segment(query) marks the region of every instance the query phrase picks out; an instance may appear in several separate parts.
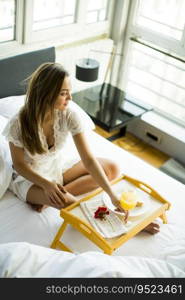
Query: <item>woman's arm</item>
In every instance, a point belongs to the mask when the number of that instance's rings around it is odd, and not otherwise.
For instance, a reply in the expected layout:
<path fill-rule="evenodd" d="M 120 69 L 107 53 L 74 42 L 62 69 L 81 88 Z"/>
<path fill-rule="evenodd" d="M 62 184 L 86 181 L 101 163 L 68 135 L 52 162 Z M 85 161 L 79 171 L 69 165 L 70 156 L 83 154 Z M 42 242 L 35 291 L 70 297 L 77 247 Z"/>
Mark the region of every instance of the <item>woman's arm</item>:
<path fill-rule="evenodd" d="M 108 179 L 102 167 L 92 153 L 90 149 L 84 134 L 83 133 L 79 133 L 79 134 L 73 136 L 74 141 L 81 158 L 84 164 L 84 165 L 89 172 L 93 178 L 99 185 L 103 190 L 107 192 L 107 193 L 110 197 L 114 205 L 120 209 L 118 210 L 123 210 L 120 206 L 120 202 L 112 189 Z"/>
<path fill-rule="evenodd" d="M 14 168 L 18 173 L 19 174 L 28 180 L 32 182 L 43 189 L 49 201 L 53 202 L 55 204 L 61 204 L 61 200 L 65 202 L 65 198 L 61 192 L 65 193 L 65 191 L 62 187 L 62 186 L 49 181 L 38 174 L 31 169 L 24 159 L 24 149 L 16 146 L 12 143 L 10 141 L 9 145 Z"/>

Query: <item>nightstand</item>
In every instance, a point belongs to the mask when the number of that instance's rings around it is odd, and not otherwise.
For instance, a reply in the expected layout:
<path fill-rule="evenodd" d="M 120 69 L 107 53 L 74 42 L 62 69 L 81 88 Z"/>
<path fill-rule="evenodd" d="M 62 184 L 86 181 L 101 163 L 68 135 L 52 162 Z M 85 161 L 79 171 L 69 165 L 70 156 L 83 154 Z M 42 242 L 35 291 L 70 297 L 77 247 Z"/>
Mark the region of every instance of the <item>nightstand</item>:
<path fill-rule="evenodd" d="M 113 140 L 125 135 L 126 129 L 127 124 L 135 118 L 141 117 L 144 113 L 152 109 L 152 107 L 146 104 L 140 103 L 129 96 L 124 94 L 125 92 L 109 84 L 103 84 L 77 92 L 72 95 L 73 101 L 79 105 L 92 119 L 95 123 L 97 125 L 109 132 L 119 130 L 119 133 L 108 138 L 109 140 Z"/>

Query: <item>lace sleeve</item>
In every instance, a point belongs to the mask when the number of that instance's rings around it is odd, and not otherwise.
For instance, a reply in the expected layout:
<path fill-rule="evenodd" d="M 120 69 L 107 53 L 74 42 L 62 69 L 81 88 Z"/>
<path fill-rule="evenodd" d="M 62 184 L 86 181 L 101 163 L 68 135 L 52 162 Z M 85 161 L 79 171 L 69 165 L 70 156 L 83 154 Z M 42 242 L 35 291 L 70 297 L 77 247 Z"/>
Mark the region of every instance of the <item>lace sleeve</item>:
<path fill-rule="evenodd" d="M 18 118 L 18 116 L 16 115 L 8 122 L 4 129 L 2 133 L 4 135 L 8 142 L 11 142 L 16 146 L 23 148 L 23 145 L 21 135 L 20 124 Z"/>
<path fill-rule="evenodd" d="M 84 127 L 82 123 L 82 121 L 79 116 L 77 112 L 71 109 L 69 110 L 68 111 L 66 118 L 67 116 L 67 123 L 68 129 L 71 133 L 73 136 L 79 133 L 84 132 Z"/>

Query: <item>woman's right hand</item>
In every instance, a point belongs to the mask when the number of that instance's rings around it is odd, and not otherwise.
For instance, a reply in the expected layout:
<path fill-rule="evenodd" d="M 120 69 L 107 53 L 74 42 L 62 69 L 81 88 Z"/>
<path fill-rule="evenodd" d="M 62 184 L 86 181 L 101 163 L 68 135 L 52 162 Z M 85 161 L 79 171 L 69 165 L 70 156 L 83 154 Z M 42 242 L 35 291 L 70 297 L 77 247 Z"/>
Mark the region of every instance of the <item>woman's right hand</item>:
<path fill-rule="evenodd" d="M 122 208 L 120 204 L 120 202 L 116 195 L 114 193 L 111 198 L 111 200 L 113 204 L 116 208 L 115 211 L 122 212 L 125 214 L 124 220 L 126 224 L 127 223 L 129 215 L 129 211 Z"/>
<path fill-rule="evenodd" d="M 67 193 L 67 192 L 63 186 L 54 182 L 47 181 L 44 185 L 43 188 L 45 194 L 49 202 L 50 204 L 51 202 L 51 206 L 54 206 L 60 209 L 65 207 L 68 202 L 64 195 Z"/>

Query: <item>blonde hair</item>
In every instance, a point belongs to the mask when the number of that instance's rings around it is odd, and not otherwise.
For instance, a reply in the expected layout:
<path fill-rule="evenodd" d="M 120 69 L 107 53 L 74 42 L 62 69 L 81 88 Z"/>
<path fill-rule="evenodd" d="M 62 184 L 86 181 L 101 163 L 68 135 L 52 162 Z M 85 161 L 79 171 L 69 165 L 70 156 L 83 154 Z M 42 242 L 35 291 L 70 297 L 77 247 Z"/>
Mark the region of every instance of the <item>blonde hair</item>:
<path fill-rule="evenodd" d="M 69 76 L 68 72 L 58 63 L 44 63 L 38 67 L 34 73 L 28 78 L 28 86 L 27 90 L 25 103 L 23 107 L 20 112 L 19 119 L 20 117 L 21 131 L 23 144 L 32 155 L 36 153 L 41 154 L 45 152 L 42 146 L 39 136 L 39 124 L 43 123 L 46 112 L 50 110 L 52 117 L 54 112 L 54 106 L 56 99 L 60 93 L 61 87 L 66 76 Z"/>

